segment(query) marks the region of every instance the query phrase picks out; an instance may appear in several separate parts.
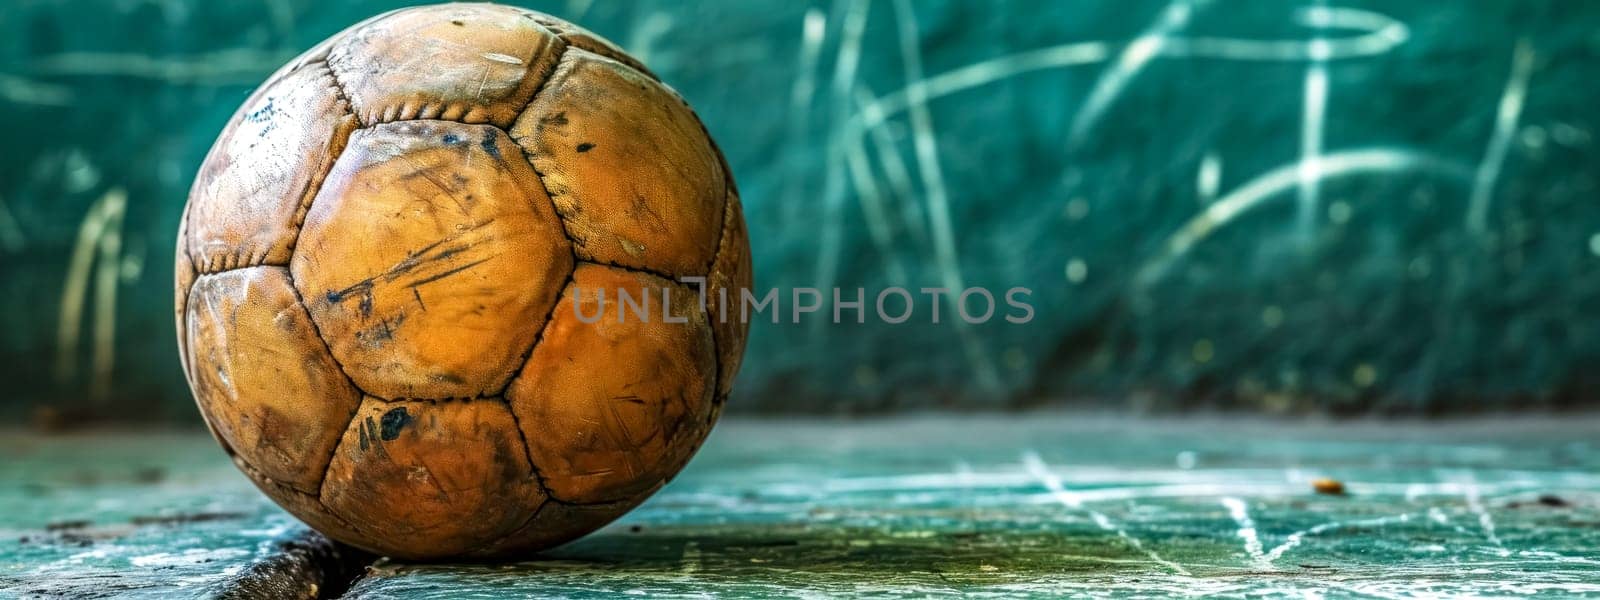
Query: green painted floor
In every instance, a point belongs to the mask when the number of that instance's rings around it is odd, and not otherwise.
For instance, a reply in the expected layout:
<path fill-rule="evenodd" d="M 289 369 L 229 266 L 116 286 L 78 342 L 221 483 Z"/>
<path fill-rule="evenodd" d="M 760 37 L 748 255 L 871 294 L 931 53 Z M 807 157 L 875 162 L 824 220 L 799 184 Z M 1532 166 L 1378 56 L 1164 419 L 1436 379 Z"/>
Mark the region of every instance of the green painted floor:
<path fill-rule="evenodd" d="M 506 565 L 410 565 L 379 563 L 345 595 L 356 598 L 616 597 L 620 595 L 774 597 L 993 595 L 1307 594 L 1334 597 L 1600 595 L 1600 420 L 1585 418 L 1418 423 L 1296 424 L 1202 420 L 1147 421 L 1054 414 L 1007 417 L 937 417 L 839 422 L 727 420 L 680 478 L 621 522 L 533 561 Z M 0 596 L 207 595 L 300 527 L 255 492 L 203 434 L 76 434 L 54 438 L 0 431 Z M 1320 476 L 1342 480 L 1347 496 L 1317 495 L 1309 482 Z"/>

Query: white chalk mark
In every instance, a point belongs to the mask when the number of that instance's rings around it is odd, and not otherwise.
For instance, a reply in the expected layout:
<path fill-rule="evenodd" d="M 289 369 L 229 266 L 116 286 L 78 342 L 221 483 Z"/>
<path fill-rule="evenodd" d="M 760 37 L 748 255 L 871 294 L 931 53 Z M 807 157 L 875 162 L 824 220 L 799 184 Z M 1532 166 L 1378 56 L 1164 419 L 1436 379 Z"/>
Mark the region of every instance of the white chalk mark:
<path fill-rule="evenodd" d="M 970 482 L 974 473 L 971 464 L 964 460 L 957 459 L 953 464 L 952 469 L 957 481 L 965 484 Z M 961 488 L 972 487 L 969 485 L 962 485 Z"/>
<path fill-rule="evenodd" d="M 1161 46 L 1160 56 L 1277 62 L 1310 60 L 1313 56 L 1324 55 L 1328 61 L 1382 54 L 1405 41 L 1410 34 L 1404 23 L 1381 14 L 1345 8 L 1304 9 L 1296 13 L 1296 20 L 1304 26 L 1322 29 L 1347 29 L 1365 32 L 1354 36 L 1326 39 L 1323 50 L 1315 50 L 1306 40 L 1254 40 L 1223 38 L 1168 38 Z M 1031 50 L 980 61 L 933 76 L 918 84 L 923 100 L 931 100 L 1031 72 L 1099 63 L 1108 60 L 1114 43 L 1105 41 L 1082 41 Z M 909 108 L 911 87 L 906 87 L 879 98 L 878 119 L 892 118 Z M 850 136 L 859 136 L 867 125 L 863 110 L 861 120 L 845 124 Z"/>
<path fill-rule="evenodd" d="M 153 569 L 170 568 L 182 565 L 191 565 L 216 561 L 223 561 L 249 555 L 250 551 L 237 548 L 221 548 L 215 549 L 192 548 L 179 552 L 164 552 L 128 557 L 128 561 L 132 566 Z"/>
<path fill-rule="evenodd" d="M 1066 44 L 1012 54 L 967 65 L 928 78 L 917 83 L 922 100 L 927 101 L 1031 72 L 1036 71 L 1092 64 L 1105 61 L 1109 55 L 1110 43 L 1093 41 Z M 911 86 L 880 97 L 875 104 L 875 110 L 863 110 L 862 115 L 868 119 L 885 120 L 906 111 L 910 104 Z M 860 128 L 874 124 L 869 120 L 848 124 L 858 136 Z"/>
<path fill-rule="evenodd" d="M 1263 557 L 1268 564 L 1272 564 L 1286 553 L 1302 544 L 1305 538 L 1347 527 L 1367 527 L 1382 526 L 1394 523 L 1405 523 L 1410 521 L 1412 514 L 1407 513 L 1398 515 L 1362 520 L 1342 522 L 1337 521 L 1321 524 L 1305 530 L 1297 531 L 1289 535 L 1283 543 L 1275 547 Z"/>
<path fill-rule="evenodd" d="M 90 397 L 96 401 L 103 401 L 109 398 L 111 393 L 111 381 L 115 360 L 116 302 L 122 263 L 122 232 L 127 196 L 121 188 L 113 188 L 104 196 L 105 230 L 99 242 L 100 254 L 97 267 L 95 289 L 95 319 L 93 335 L 92 370 Z"/>
<path fill-rule="evenodd" d="M 882 259 L 891 283 L 902 288 L 908 285 L 909 278 L 905 268 L 894 251 L 891 227 L 882 192 L 871 172 L 871 168 L 861 144 L 855 143 L 846 147 L 846 159 L 857 197 L 867 224 L 869 235 Z"/>
<path fill-rule="evenodd" d="M 864 29 L 868 19 L 870 4 L 867 0 L 850 0 L 842 24 L 840 44 L 836 57 L 830 92 L 836 108 L 847 112 L 852 99 L 852 91 L 856 83 L 856 74 L 859 69 Z"/>
<path fill-rule="evenodd" d="M 101 207 L 103 199 L 91 206 L 81 223 L 73 251 L 68 262 L 59 313 L 57 337 L 57 351 L 55 374 L 58 380 L 64 382 L 69 381 L 77 375 L 77 351 L 82 322 L 83 307 L 90 283 L 91 270 L 96 248 L 105 226 L 105 215 Z"/>
<path fill-rule="evenodd" d="M 1069 508 L 1085 512 L 1102 530 L 1114 533 L 1132 547 L 1143 552 L 1153 561 L 1180 575 L 1189 576 L 1189 572 L 1179 564 L 1166 560 L 1153 550 L 1148 548 L 1138 539 L 1116 524 L 1105 514 L 1085 506 L 1081 497 L 1066 488 L 1037 453 L 1031 450 L 1023 453 L 1022 460 L 1027 471 L 1060 503 Z"/>
<path fill-rule="evenodd" d="M 1480 234 L 1486 232 L 1488 209 L 1524 104 L 1535 56 L 1531 43 L 1525 38 L 1518 41 L 1513 54 L 1512 68 L 1498 106 L 1494 128 L 1475 176 L 1468 207 L 1467 224 L 1470 231 Z"/>
<path fill-rule="evenodd" d="M 1476 517 L 1484 538 L 1495 547 L 1501 556 L 1509 556 L 1510 552 L 1498 536 L 1494 519 L 1482 501 L 1482 491 L 1473 472 L 1469 471 L 1460 471 L 1455 478 L 1458 482 L 1462 489 L 1462 496 L 1468 508 Z"/>
<path fill-rule="evenodd" d="M 1222 160 L 1214 151 L 1208 151 L 1203 155 L 1196 177 L 1196 186 L 1197 198 L 1202 206 L 1211 204 L 1215 200 L 1220 184 L 1222 172 Z"/>
<path fill-rule="evenodd" d="M 703 553 L 697 541 L 689 541 L 684 544 L 680 562 L 680 573 L 687 575 L 691 575 L 700 572 L 703 565 Z"/>
<path fill-rule="evenodd" d="M 26 239 L 20 225 L 4 199 L 0 196 L 0 248 L 13 253 L 22 250 L 26 243 Z"/>
<path fill-rule="evenodd" d="M 1600 565 L 1600 560 L 1584 557 L 1570 556 L 1555 552 L 1550 551 L 1528 550 L 1516 552 L 1518 556 L 1548 559 L 1552 562 L 1592 565 Z"/>
<path fill-rule="evenodd" d="M 1419 483 L 1415 483 L 1407 486 L 1405 491 L 1404 500 L 1410 503 L 1415 503 L 1420 496 L 1425 492 L 1426 486 Z"/>
<path fill-rule="evenodd" d="M 1116 60 L 1103 74 L 1094 86 L 1072 123 L 1068 139 L 1068 149 L 1078 147 L 1110 106 L 1141 71 L 1153 60 L 1159 56 L 1171 36 L 1188 25 L 1195 10 L 1206 5 L 1210 0 L 1175 0 L 1166 7 L 1149 27 L 1125 47 Z"/>
<path fill-rule="evenodd" d="M 1393 593 L 1381 588 L 1382 583 L 1345 582 L 1332 579 L 1328 579 L 1321 581 L 1326 585 L 1353 593 L 1353 597 L 1370 597 L 1385 600 L 1413 600 L 1419 596 L 1411 593 Z"/>
<path fill-rule="evenodd" d="M 956 248 L 947 189 L 940 163 L 940 153 L 928 104 L 929 98 L 923 73 L 920 49 L 920 35 L 910 0 L 895 0 L 894 5 L 898 28 L 904 75 L 907 82 L 906 96 L 913 134 L 913 144 L 928 206 L 927 211 L 941 284 L 951 292 L 946 294 L 954 311 L 957 296 L 966 287 Z M 997 390 L 1000 386 L 998 374 L 980 339 L 965 320 L 953 319 L 957 331 L 979 387 L 988 390 Z"/>
<path fill-rule="evenodd" d="M 812 104 L 816 93 L 817 71 L 821 48 L 826 36 L 826 16 L 820 9 L 809 8 L 803 17 L 801 43 L 793 86 L 790 95 L 790 115 L 787 134 L 789 154 L 786 158 L 791 161 L 799 161 L 807 158 L 802 149 L 810 147 Z M 799 199 L 801 189 L 810 178 L 803 169 L 793 168 L 786 171 L 799 174 L 798 180 L 785 187 L 786 201 L 780 202 L 785 219 L 792 222 L 799 219 L 808 204 Z"/>
<path fill-rule="evenodd" d="M 1299 199 L 1297 214 L 1297 237 L 1302 244 L 1311 242 L 1317 214 L 1320 210 L 1320 186 L 1322 179 L 1322 167 L 1321 158 L 1326 117 L 1326 107 L 1328 92 L 1328 44 L 1320 33 L 1310 41 L 1311 57 L 1304 77 L 1300 157 L 1298 173 Z M 1318 0 L 1318 7 L 1323 8 L 1324 0 Z"/>
<path fill-rule="evenodd" d="M 826 17 L 819 9 L 810 8 L 803 17 L 801 43 L 794 85 L 791 89 L 790 100 L 791 119 L 790 126 L 790 138 L 795 139 L 806 134 L 808 117 L 816 88 L 817 68 L 821 47 L 825 39 L 826 29 Z"/>
<path fill-rule="evenodd" d="M 265 3 L 277 37 L 277 47 L 287 50 L 292 49 L 294 45 L 293 37 L 295 17 L 293 7 L 285 0 L 266 0 Z"/>
<path fill-rule="evenodd" d="M 72 94 L 70 88 L 62 86 L 37 82 L 11 75 L 0 73 L 0 98 L 21 104 L 30 104 L 48 106 L 69 106 L 72 102 Z"/>
<path fill-rule="evenodd" d="M 1069 474 L 1057 476 L 1063 482 L 1093 487 L 1076 493 L 1087 502 L 1119 501 L 1143 497 L 1180 497 L 1186 495 L 1197 497 L 1297 495 L 1307 489 L 1304 480 L 1284 480 L 1277 469 L 1212 469 L 1184 471 L 1149 471 L 1092 467 L 1075 467 Z M 1025 473 L 1003 472 L 975 472 L 957 477 L 945 472 L 917 473 L 882 476 L 830 478 L 826 480 L 768 484 L 763 493 L 800 497 L 812 497 L 818 494 L 837 495 L 860 493 L 939 491 L 953 488 L 1002 489 L 1031 485 L 1035 478 Z M 1464 485 L 1448 482 L 1398 484 L 1394 483 L 1346 481 L 1347 486 L 1365 493 L 1413 497 L 1458 497 L 1463 493 Z M 1501 472 L 1508 477 L 1520 477 L 1482 488 L 1487 493 L 1513 493 L 1547 486 L 1541 475 Z M 1600 486 L 1600 476 L 1576 481 L 1572 485 Z"/>
<path fill-rule="evenodd" d="M 149 79 L 178 84 L 197 84 L 220 85 L 243 83 L 258 84 L 262 74 L 271 72 L 295 55 L 290 51 L 265 51 L 243 48 L 237 48 L 183 56 L 158 56 L 130 53 L 98 52 L 68 52 L 40 57 L 33 62 L 31 72 L 40 75 L 63 76 L 117 76 Z"/>
<path fill-rule="evenodd" d="M 565 11 L 567 19 L 572 22 L 581 22 L 582 17 L 592 8 L 593 0 L 568 0 Z"/>
<path fill-rule="evenodd" d="M 1145 263 L 1136 276 L 1135 285 L 1144 286 L 1160 278 L 1174 262 L 1217 230 L 1230 223 L 1239 216 L 1298 184 L 1301 166 L 1297 163 L 1280 167 L 1254 179 L 1211 204 L 1169 236 L 1158 255 Z M 1468 179 L 1470 171 L 1461 165 L 1412 150 L 1380 147 L 1350 150 L 1321 156 L 1321 175 L 1324 179 L 1364 173 L 1379 172 L 1423 171 L 1464 179 Z"/>
<path fill-rule="evenodd" d="M 92 283 L 95 293 L 91 391 L 93 397 L 100 399 L 109 395 L 111 371 L 114 365 L 115 307 L 121 250 L 121 228 L 127 195 L 120 189 L 112 189 L 93 204 L 82 221 L 72 255 L 69 260 L 60 306 L 57 336 L 57 351 L 55 374 L 59 381 L 70 381 L 77 376 L 78 347 L 86 298 Z M 99 271 L 91 273 L 98 252 Z"/>
<path fill-rule="evenodd" d="M 1187 498 L 1237 496 L 1293 496 L 1303 492 L 1306 486 L 1280 483 L 1228 483 L 1202 483 L 1099 488 L 1077 491 L 1079 498 L 1086 503 L 1111 502 L 1157 498 Z M 1366 493 L 1400 494 L 1404 491 L 1396 486 L 1372 483 L 1358 485 Z M 1461 487 L 1453 485 L 1435 485 L 1433 495 L 1460 496 Z M 1541 483 L 1527 482 L 1505 488 L 1518 490 L 1538 489 Z M 1049 503 L 1049 498 L 1040 498 L 1041 502 Z M 1350 487 L 1358 486 L 1351 482 Z"/>
<path fill-rule="evenodd" d="M 937 472 L 869 477 L 831 478 L 824 481 L 789 484 L 784 483 L 772 484 L 764 492 L 778 495 L 810 496 L 814 494 L 837 494 L 947 490 L 953 488 L 1000 489 L 1031 485 L 1036 482 L 1030 474 L 1013 472 L 974 472 L 958 476 Z M 1140 471 L 1086 467 L 1073 469 L 1069 477 L 1058 477 L 1061 481 L 1100 486 L 1119 483 L 1192 484 L 1200 477 L 1195 473 L 1180 472 Z M 1224 478 L 1238 482 L 1260 480 L 1260 470 L 1205 470 L 1205 476 Z M 1149 487 L 1135 488 L 1097 488 L 1079 493 L 1092 496 L 1109 492 L 1114 494 L 1131 489 L 1153 489 Z M 1274 485 L 1271 490 L 1299 491 L 1304 489 L 1304 485 Z M 1455 486 L 1450 486 L 1450 494 L 1459 494 Z"/>
<path fill-rule="evenodd" d="M 1320 54 L 1331 60 L 1367 57 L 1385 53 L 1409 39 L 1409 30 L 1403 22 L 1378 13 L 1348 8 L 1310 7 L 1296 11 L 1295 20 L 1302 26 L 1322 30 L 1331 29 L 1363 31 L 1360 35 L 1338 38 L 1326 38 L 1325 48 L 1319 49 L 1304 40 L 1255 40 L 1234 38 L 1176 37 L 1169 40 L 1163 49 L 1163 55 L 1173 57 L 1198 57 L 1245 61 L 1286 61 L 1311 60 Z"/>
<path fill-rule="evenodd" d="M 1221 504 L 1228 509 L 1231 517 L 1238 526 L 1237 535 L 1243 542 L 1246 551 L 1257 569 L 1272 570 L 1271 561 L 1267 560 L 1255 523 L 1248 511 L 1248 507 L 1245 501 L 1236 497 L 1229 496 L 1221 499 Z"/>
<path fill-rule="evenodd" d="M 867 90 L 865 84 L 857 87 L 856 99 L 858 108 L 869 124 L 869 132 L 878 161 L 900 207 L 900 220 L 903 226 L 911 235 L 914 241 L 922 247 L 927 247 L 930 243 L 924 214 L 909 170 L 899 151 L 895 140 L 879 110 L 875 97 Z M 859 135 L 847 139 L 857 139 Z"/>
<path fill-rule="evenodd" d="M 1428 511 L 1428 516 L 1430 520 L 1438 524 L 1449 527 L 1458 533 L 1468 536 L 1473 536 L 1474 534 L 1462 526 L 1456 523 L 1445 514 L 1444 511 L 1437 507 L 1430 507 Z"/>
<path fill-rule="evenodd" d="M 641 63 L 653 65 L 655 70 L 660 71 L 670 69 L 670 62 L 666 56 L 658 56 L 657 43 L 670 33 L 674 25 L 673 16 L 664 12 L 651 12 L 633 27 L 630 33 L 628 42 L 624 45 L 627 51 Z"/>
<path fill-rule="evenodd" d="M 972 481 L 974 474 L 972 467 L 967 461 L 958 459 L 953 466 L 952 471 L 957 484 L 954 488 L 956 490 L 970 490 L 975 487 Z"/>
<path fill-rule="evenodd" d="M 843 206 L 848 165 L 843 152 L 845 139 L 835 134 L 829 141 L 827 148 L 828 169 L 825 174 L 823 197 L 823 224 L 813 280 L 819 288 L 825 290 L 834 288 L 843 246 Z M 845 11 L 839 50 L 836 55 L 830 91 L 835 119 L 842 121 L 848 118 L 853 97 L 852 93 L 861 56 L 861 41 L 870 6 L 866 0 L 851 0 Z M 812 333 L 824 332 L 824 320 L 815 320 L 812 324 Z"/>

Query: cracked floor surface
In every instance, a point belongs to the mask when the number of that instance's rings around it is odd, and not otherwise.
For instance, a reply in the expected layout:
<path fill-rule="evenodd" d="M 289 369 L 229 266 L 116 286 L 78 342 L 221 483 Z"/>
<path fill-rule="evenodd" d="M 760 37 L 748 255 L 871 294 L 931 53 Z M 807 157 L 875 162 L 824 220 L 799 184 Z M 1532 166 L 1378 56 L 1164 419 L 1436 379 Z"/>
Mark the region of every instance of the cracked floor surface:
<path fill-rule="evenodd" d="M 416 565 L 380 561 L 344 597 L 377 598 L 545 597 L 688 596 L 991 595 L 1314 594 L 1335 597 L 1600 595 L 1600 450 L 1593 441 L 1596 418 L 1320 424 L 1208 420 L 1138 420 L 1054 414 L 901 418 L 852 421 L 728 419 L 681 476 L 641 507 L 593 535 L 520 564 Z M 203 433 L 84 433 L 48 438 L 13 432 L 0 438 L 0 502 L 0 596 L 209 594 L 302 527 L 254 491 Z M 1311 482 L 1324 476 L 1344 483 L 1345 495 L 1318 494 Z"/>

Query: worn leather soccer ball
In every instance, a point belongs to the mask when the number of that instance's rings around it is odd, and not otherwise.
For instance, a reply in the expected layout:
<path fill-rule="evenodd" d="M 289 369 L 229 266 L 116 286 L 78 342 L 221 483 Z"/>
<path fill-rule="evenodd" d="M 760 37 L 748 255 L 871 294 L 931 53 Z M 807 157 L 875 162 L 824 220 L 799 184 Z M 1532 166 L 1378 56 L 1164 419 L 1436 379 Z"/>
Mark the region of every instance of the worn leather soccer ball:
<path fill-rule="evenodd" d="M 201 412 L 233 460 L 265 493 L 290 512 L 336 540 L 398 558 L 493 557 L 544 549 L 593 531 L 641 502 L 681 469 L 710 431 L 739 367 L 747 330 L 734 315 L 720 314 L 720 291 L 750 286 L 748 239 L 737 193 L 719 151 L 689 106 L 646 68 L 600 36 L 540 13 L 495 5 L 453 4 L 398 10 L 361 23 L 310 50 L 270 77 L 233 117 L 200 169 L 186 208 L 177 248 L 176 317 L 185 370 Z M 633 308 L 619 320 L 618 289 L 645 301 L 646 319 Z M 705 290 L 679 280 L 705 276 Z"/>

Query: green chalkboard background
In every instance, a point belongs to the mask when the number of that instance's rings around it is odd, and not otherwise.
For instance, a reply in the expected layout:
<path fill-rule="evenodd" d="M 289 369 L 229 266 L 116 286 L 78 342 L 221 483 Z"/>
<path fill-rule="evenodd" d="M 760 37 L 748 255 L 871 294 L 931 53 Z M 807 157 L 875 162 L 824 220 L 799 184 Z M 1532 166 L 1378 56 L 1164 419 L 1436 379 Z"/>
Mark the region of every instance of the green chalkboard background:
<path fill-rule="evenodd" d="M 1441 412 L 1595 405 L 1600 377 L 1600 4 L 1552 1 L 1406 2 L 1366 0 L 756 1 L 573 1 L 524 4 L 583 24 L 628 48 L 689 99 L 727 153 L 746 202 L 760 287 L 943 287 L 1032 288 L 1036 317 L 1029 324 L 958 325 L 944 302 L 942 323 L 756 324 L 732 410 L 846 412 L 943 407 L 996 408 L 1051 403 L 1142 409 L 1237 408 L 1275 412 Z M 44 408 L 109 418 L 193 419 L 176 360 L 170 311 L 172 238 L 191 177 L 217 131 L 253 86 L 277 65 L 347 24 L 401 3 L 376 1 L 10 0 L 0 5 L 0 379 L 0 415 L 16 417 Z"/>

